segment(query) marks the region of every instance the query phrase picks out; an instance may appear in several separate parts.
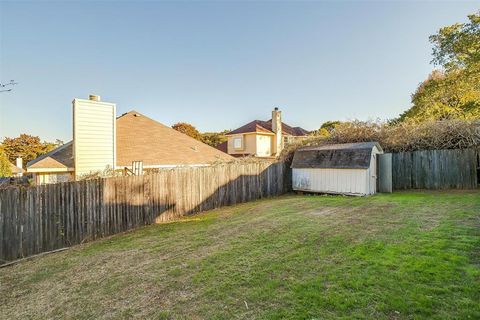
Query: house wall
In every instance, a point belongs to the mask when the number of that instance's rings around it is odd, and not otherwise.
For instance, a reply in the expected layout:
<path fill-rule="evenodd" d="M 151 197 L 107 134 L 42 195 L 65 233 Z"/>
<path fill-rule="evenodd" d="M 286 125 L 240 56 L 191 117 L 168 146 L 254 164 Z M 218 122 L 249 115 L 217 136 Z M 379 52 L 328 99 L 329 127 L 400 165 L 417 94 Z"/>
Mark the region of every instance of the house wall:
<path fill-rule="evenodd" d="M 261 157 L 271 157 L 273 154 L 274 142 L 273 135 L 269 134 L 253 133 L 243 134 L 233 135 L 228 137 L 228 141 L 227 150 L 229 154 L 247 154 L 256 156 Z M 234 146 L 234 142 L 233 142 L 236 137 L 243 137 L 243 145 L 241 149 L 235 149 Z"/>
<path fill-rule="evenodd" d="M 253 134 L 243 134 L 233 135 L 228 137 L 228 147 L 227 145 L 228 154 L 248 154 L 255 155 L 256 153 L 256 134 L 252 133 Z M 241 149 L 235 149 L 234 146 L 233 142 L 235 137 L 241 137 L 243 140 L 243 144 Z"/>
<path fill-rule="evenodd" d="M 272 135 L 267 135 L 257 134 L 256 137 L 256 156 L 261 157 L 271 157 L 273 153 L 272 150 L 274 144 L 274 140 Z"/>
<path fill-rule="evenodd" d="M 91 172 L 103 171 L 108 167 L 114 168 L 116 163 L 115 159 L 116 155 L 116 141 L 115 137 L 116 129 L 116 104 L 90 100 L 74 99 L 73 104 L 74 155 L 76 178 Z"/>
<path fill-rule="evenodd" d="M 41 184 L 48 184 L 53 183 L 66 182 L 74 180 L 75 177 L 73 172 L 42 172 L 38 173 L 35 173 L 34 176 L 35 183 L 38 185 Z"/>

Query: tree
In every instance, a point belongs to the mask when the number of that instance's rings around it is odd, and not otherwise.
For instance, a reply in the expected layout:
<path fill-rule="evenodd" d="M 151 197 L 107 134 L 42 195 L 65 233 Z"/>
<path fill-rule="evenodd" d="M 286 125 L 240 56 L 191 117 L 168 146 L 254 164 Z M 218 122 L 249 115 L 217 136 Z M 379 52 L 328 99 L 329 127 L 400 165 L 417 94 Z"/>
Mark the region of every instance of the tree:
<path fill-rule="evenodd" d="M 461 119 L 476 119 L 480 118 L 480 79 L 479 74 L 466 74 L 464 70 L 454 70 L 447 72 L 436 70 L 430 74 L 427 80 L 420 84 L 416 91 L 412 96 L 412 100 L 413 106 L 399 117 L 400 121 L 409 120 L 421 121 L 432 120 Z"/>
<path fill-rule="evenodd" d="M 214 147 L 228 140 L 228 138 L 224 135 L 230 131 L 231 130 L 223 130 L 225 131 L 217 132 L 207 132 L 202 134 L 202 141 L 207 144 L 213 147 Z"/>
<path fill-rule="evenodd" d="M 434 45 L 433 50 L 433 58 L 432 62 L 436 65 L 441 66 L 448 70 L 455 69 L 462 69 L 467 68 L 480 62 L 480 12 L 468 16 L 469 21 L 463 24 L 459 23 L 441 28 L 437 34 L 430 36 L 430 42 Z"/>
<path fill-rule="evenodd" d="M 182 122 L 180 122 L 173 125 L 172 128 L 193 138 L 197 140 L 202 141 L 202 136 L 200 132 L 192 125 L 188 123 Z"/>
<path fill-rule="evenodd" d="M 342 122 L 339 121 L 327 121 L 323 123 L 319 129 L 312 132 L 311 135 L 316 136 L 326 137 L 330 136 L 331 132 Z"/>
<path fill-rule="evenodd" d="M 42 142 L 38 136 L 34 136 L 26 134 L 20 134 L 20 136 L 13 138 L 6 137 L 3 142 L 4 151 L 9 161 L 13 163 L 17 157 L 23 158 L 24 166 L 28 162 L 36 158 L 41 155 L 46 153 L 58 146 L 54 143 L 46 142 Z"/>
<path fill-rule="evenodd" d="M 2 146 L 0 144 L 0 177 L 8 177 L 12 175 L 12 173 L 10 163 L 7 156 L 6 155 Z"/>
<path fill-rule="evenodd" d="M 413 106 L 392 123 L 396 123 L 408 120 L 420 121 L 454 119 L 480 119 L 480 13 L 468 16 L 469 22 L 462 24 L 457 24 L 441 28 L 437 34 L 431 36 L 430 40 L 434 46 L 432 63 L 443 68 L 439 70 L 434 70 L 425 81 L 420 84 L 412 97 Z"/>

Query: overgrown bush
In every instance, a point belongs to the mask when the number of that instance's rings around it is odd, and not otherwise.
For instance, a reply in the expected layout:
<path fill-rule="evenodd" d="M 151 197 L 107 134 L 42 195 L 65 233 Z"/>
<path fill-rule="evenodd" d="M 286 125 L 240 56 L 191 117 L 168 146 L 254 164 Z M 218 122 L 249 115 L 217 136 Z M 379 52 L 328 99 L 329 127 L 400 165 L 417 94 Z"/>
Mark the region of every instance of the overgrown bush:
<path fill-rule="evenodd" d="M 328 144 L 349 143 L 375 141 L 379 142 L 385 152 L 400 152 L 420 150 L 443 149 L 462 149 L 476 147 L 480 147 L 480 120 L 466 121 L 468 120 L 451 120 L 420 122 L 405 122 L 397 124 L 391 124 L 379 122 L 367 122 L 355 120 L 357 121 L 345 122 L 337 125 L 330 135 L 326 136 L 313 136 L 294 144 L 287 146 L 283 151 L 281 157 L 285 160 L 291 160 L 293 153 L 297 148 L 307 146 L 316 146 Z"/>

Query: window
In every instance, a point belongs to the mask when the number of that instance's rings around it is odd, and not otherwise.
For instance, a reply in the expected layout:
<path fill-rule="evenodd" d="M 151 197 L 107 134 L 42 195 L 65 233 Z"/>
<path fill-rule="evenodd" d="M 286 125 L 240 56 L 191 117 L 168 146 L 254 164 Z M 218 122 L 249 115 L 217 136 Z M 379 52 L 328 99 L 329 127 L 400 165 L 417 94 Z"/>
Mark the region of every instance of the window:
<path fill-rule="evenodd" d="M 242 149 L 242 137 L 235 137 L 233 140 L 233 145 L 235 149 Z"/>

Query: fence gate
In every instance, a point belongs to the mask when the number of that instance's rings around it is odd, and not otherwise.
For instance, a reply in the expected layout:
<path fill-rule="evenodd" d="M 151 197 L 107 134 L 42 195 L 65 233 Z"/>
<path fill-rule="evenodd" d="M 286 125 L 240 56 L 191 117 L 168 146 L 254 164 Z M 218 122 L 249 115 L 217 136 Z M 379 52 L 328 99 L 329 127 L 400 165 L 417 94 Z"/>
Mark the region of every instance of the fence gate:
<path fill-rule="evenodd" d="M 392 153 L 387 153 L 385 154 L 378 154 L 377 156 L 378 162 L 377 160 L 378 191 L 382 193 L 390 193 L 393 191 L 392 176 Z"/>

